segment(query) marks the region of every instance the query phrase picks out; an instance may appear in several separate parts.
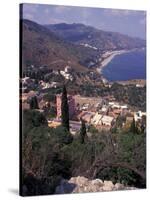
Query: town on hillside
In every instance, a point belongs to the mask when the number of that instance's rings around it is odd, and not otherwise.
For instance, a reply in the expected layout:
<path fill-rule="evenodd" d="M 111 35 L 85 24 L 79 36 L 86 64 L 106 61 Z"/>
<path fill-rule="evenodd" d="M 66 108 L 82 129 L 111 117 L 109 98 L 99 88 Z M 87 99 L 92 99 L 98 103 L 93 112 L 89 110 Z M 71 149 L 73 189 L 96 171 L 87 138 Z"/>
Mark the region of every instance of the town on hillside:
<path fill-rule="evenodd" d="M 88 191 L 106 191 L 119 190 L 127 188 L 131 189 L 138 188 L 145 188 L 146 181 L 145 172 L 145 149 L 146 127 L 146 106 L 145 93 L 146 87 L 145 82 L 134 80 L 123 82 L 115 83 L 104 81 L 102 77 L 97 77 L 97 72 L 91 71 L 86 73 L 76 72 L 68 65 L 62 70 L 56 70 L 50 69 L 46 66 L 36 67 L 31 64 L 20 79 L 20 102 L 23 122 L 22 125 L 23 130 L 22 163 L 22 170 L 25 170 L 25 174 L 23 174 L 21 191 L 24 196 L 28 195 L 72 193 L 79 190 L 70 186 L 70 180 L 82 179 L 85 180 L 95 179 L 105 183 L 108 181 L 108 186 L 98 187 L 94 190 L 90 189 Z M 65 187 L 63 191 L 59 188 Z M 88 186 L 93 188 L 93 184 Z M 49 157 L 49 161 L 45 160 Z M 87 191 L 82 189 L 81 191 Z"/>
<path fill-rule="evenodd" d="M 22 4 L 20 7 L 20 48 L 20 77 L 19 81 L 20 87 L 20 116 L 21 120 L 20 137 L 20 195 L 27 196 L 55 194 L 78 193 L 125 190 L 130 190 L 146 188 L 146 123 L 147 119 L 146 106 L 146 39 L 144 25 L 147 14 L 143 11 L 134 11 L 134 16 L 131 10 L 117 10 L 93 8 L 89 8 L 45 5 L 39 4 Z M 119 20 L 115 21 L 117 16 L 122 16 Z M 99 28 L 102 24 L 103 29 Z M 85 17 L 85 10 L 87 14 Z"/>
<path fill-rule="evenodd" d="M 73 135 L 79 133 L 81 126 L 81 118 L 86 122 L 87 129 L 92 126 L 99 130 L 110 130 L 114 128 L 119 120 L 122 122 L 121 127 L 124 128 L 129 127 L 133 120 L 140 126 L 145 126 L 144 121 L 145 123 L 146 113 L 137 108 L 135 110 L 133 106 L 122 102 L 117 101 L 113 95 L 102 96 L 96 97 L 91 97 L 85 96 L 81 94 L 68 94 L 69 117 L 70 123 L 70 131 Z M 21 90 L 23 91 L 21 95 L 22 109 L 30 109 L 32 99 L 36 97 L 38 104 L 38 108 L 37 110 L 41 112 L 45 115 L 48 122 L 48 126 L 55 128 L 61 125 L 61 95 L 62 83 L 56 80 L 54 81 L 50 79 L 45 81 L 45 79 L 48 79 L 48 76 L 57 75 L 58 79 L 61 77 L 66 81 L 74 82 L 71 66 L 66 66 L 63 70 L 59 71 L 55 70 L 51 70 L 43 76 L 45 78 L 41 79 L 32 78 L 29 76 L 25 76 L 21 78 L 20 82 L 22 87 Z M 55 92 L 48 98 L 49 92 L 54 91 L 55 90 L 60 92 L 55 94 Z M 112 84 L 105 83 L 103 87 L 107 87 L 111 88 Z M 144 87 L 144 85 L 135 84 L 135 88 L 140 88 Z M 33 64 L 29 69 L 34 69 Z M 42 67 L 39 68 L 42 69 Z"/>

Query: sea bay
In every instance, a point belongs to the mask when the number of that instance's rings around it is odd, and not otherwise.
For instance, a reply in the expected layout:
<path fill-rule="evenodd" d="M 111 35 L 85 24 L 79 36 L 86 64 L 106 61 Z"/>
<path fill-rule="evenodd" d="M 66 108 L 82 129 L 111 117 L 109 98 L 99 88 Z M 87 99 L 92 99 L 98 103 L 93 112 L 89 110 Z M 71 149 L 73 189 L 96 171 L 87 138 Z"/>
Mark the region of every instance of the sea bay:
<path fill-rule="evenodd" d="M 117 55 L 102 69 L 102 73 L 104 77 L 105 78 L 109 81 L 123 81 L 135 79 L 146 79 L 146 50 L 144 49 L 141 49 L 137 50 L 131 51 L 118 55 Z"/>

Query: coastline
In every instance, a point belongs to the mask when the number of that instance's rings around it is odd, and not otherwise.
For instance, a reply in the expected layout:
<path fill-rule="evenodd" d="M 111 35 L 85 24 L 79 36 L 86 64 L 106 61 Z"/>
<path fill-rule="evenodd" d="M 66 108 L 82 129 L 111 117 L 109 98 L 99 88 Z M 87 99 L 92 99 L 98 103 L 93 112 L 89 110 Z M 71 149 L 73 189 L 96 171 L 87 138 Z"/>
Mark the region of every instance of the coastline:
<path fill-rule="evenodd" d="M 119 81 L 115 81 L 118 83 L 122 85 L 136 85 L 138 87 L 144 87 L 146 84 L 146 80 L 144 79 L 131 79 L 133 80 Z M 112 81 L 112 83 L 113 83 L 113 82 Z"/>
<path fill-rule="evenodd" d="M 100 64 L 98 68 L 97 67 L 98 74 L 99 72 L 102 76 L 102 69 L 108 65 L 109 63 L 110 62 L 111 62 L 114 57 L 118 55 L 132 51 L 134 50 L 117 50 L 115 51 L 108 51 L 103 54 L 101 59 L 100 60 Z"/>
<path fill-rule="evenodd" d="M 125 50 L 119 50 L 111 51 L 107 51 L 103 54 L 99 60 L 100 64 L 99 65 L 96 69 L 96 70 L 102 77 L 103 82 L 106 83 L 112 83 L 112 81 L 110 81 L 104 77 L 102 71 L 105 66 L 106 68 L 108 64 L 112 61 L 115 56 L 131 52 L 136 51 L 143 49 L 144 48 L 133 48 L 135 49 Z M 126 80 L 129 81 L 131 80 Z"/>

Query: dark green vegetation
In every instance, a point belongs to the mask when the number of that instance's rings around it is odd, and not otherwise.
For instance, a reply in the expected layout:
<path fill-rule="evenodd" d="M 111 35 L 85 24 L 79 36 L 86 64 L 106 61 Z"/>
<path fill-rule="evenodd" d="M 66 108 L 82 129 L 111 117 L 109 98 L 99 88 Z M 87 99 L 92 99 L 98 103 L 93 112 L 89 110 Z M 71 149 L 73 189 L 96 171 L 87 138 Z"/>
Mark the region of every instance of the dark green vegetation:
<path fill-rule="evenodd" d="M 114 83 L 111 88 L 107 87 L 102 84 L 98 85 L 100 86 L 95 86 L 91 84 L 84 84 L 80 86 L 78 91 L 79 91 L 80 94 L 88 97 L 97 96 L 106 96 L 113 95 L 118 102 L 122 102 L 132 106 L 133 107 L 137 108 L 143 111 L 146 111 L 146 86 L 144 87 L 137 87 L 134 85 L 128 85 L 124 86 L 120 84 L 116 83 Z"/>
<path fill-rule="evenodd" d="M 67 93 L 65 85 L 63 87 L 61 99 L 61 112 L 62 126 L 65 127 L 69 132 L 69 109 L 68 102 Z"/>
<path fill-rule="evenodd" d="M 71 175 L 71 163 L 69 159 L 61 150 L 65 145 L 69 145 L 72 141 L 72 137 L 68 131 L 64 127 L 59 127 L 56 129 L 48 128 L 48 127 L 43 115 L 37 111 L 33 110 L 27 110 L 23 112 L 23 127 L 22 150 L 22 173 L 23 171 L 22 178 L 22 194 L 26 196 L 27 195 L 35 195 L 50 194 L 54 193 L 56 186 L 62 178 L 69 178 Z"/>
<path fill-rule="evenodd" d="M 37 98 L 36 96 L 35 96 L 31 98 L 30 103 L 30 109 L 39 109 Z"/>
<path fill-rule="evenodd" d="M 122 85 L 117 83 L 113 83 L 111 87 L 109 87 L 105 86 L 102 82 L 92 83 L 90 82 L 82 81 L 82 84 L 80 85 L 78 80 L 78 83 L 74 81 L 74 83 L 70 84 L 72 83 L 67 84 L 68 88 L 69 91 L 73 90 L 77 93 L 83 96 L 90 97 L 95 97 L 114 96 L 116 100 L 116 101 L 124 103 L 129 105 L 137 109 L 144 111 L 146 111 L 146 86 L 142 87 L 136 87 L 136 85 Z"/>
<path fill-rule="evenodd" d="M 55 98 L 55 95 L 60 93 L 61 91 L 61 84 L 63 84 L 64 83 L 67 87 L 68 93 L 73 94 L 79 94 L 83 96 L 92 97 L 102 97 L 111 95 L 115 97 L 118 102 L 122 102 L 131 105 L 131 106 L 143 111 L 146 111 L 146 86 L 142 87 L 138 87 L 137 88 L 135 84 L 130 84 L 124 85 L 117 83 L 118 82 L 113 83 L 111 87 L 109 87 L 102 82 L 101 77 L 99 74 L 92 70 L 87 72 L 80 72 L 72 71 L 73 81 L 66 81 L 64 77 L 58 72 L 58 74 L 53 73 L 53 70 L 48 71 L 48 66 L 47 68 L 46 66 L 41 69 L 31 69 L 25 70 L 25 75 L 35 79 L 35 82 L 42 80 L 46 82 L 51 83 L 51 81 L 54 81 L 58 83 L 58 86 L 55 88 L 49 88 L 42 91 L 47 93 L 48 94 L 44 97 L 49 101 L 49 100 L 54 102 Z M 40 91 L 40 87 L 38 85 L 34 84 L 34 88 L 38 91 Z M 40 76 L 35 76 L 37 74 Z"/>
<path fill-rule="evenodd" d="M 81 124 L 80 135 L 81 144 L 84 144 L 85 142 L 85 138 L 87 135 L 86 130 L 86 126 L 84 120 L 81 120 Z"/>
<path fill-rule="evenodd" d="M 45 68 L 41 71 L 41 69 L 38 70 L 34 69 L 40 73 L 40 77 L 43 76 L 42 80 L 45 82 L 55 81 L 59 84 L 57 88 L 50 88 L 45 90 L 48 94 L 46 99 L 53 98 L 53 102 L 55 98 L 55 94 L 59 94 L 61 91 L 61 87 L 60 83 L 65 83 L 67 87 L 69 93 L 78 94 L 82 95 L 83 96 L 91 97 L 95 96 L 96 97 L 101 96 L 101 97 L 105 96 L 112 95 L 115 97 L 118 102 L 122 102 L 130 105 L 143 111 L 146 111 L 146 86 L 142 87 L 136 87 L 136 85 L 130 84 L 126 85 L 122 85 L 118 83 L 113 83 L 111 87 L 107 87 L 102 83 L 100 75 L 93 71 L 86 72 L 82 73 L 83 72 L 77 72 L 73 70 L 72 74 L 73 78 L 73 81 L 66 81 L 63 76 L 59 73 L 57 75 L 52 72 L 51 73 L 47 73 L 47 67 L 43 67 Z M 32 73 L 27 75 L 32 78 L 35 78 L 35 80 L 41 80 L 41 79 L 40 79 L 36 77 L 32 77 L 33 75 L 33 70 L 32 69 Z M 31 69 L 26 71 L 26 73 L 30 73 Z M 40 91 L 40 89 L 37 85 L 36 89 Z"/>
<path fill-rule="evenodd" d="M 143 131 L 139 132 L 132 131 L 134 126 L 126 130 L 120 130 L 112 133 L 108 132 L 100 132 L 97 130 L 91 128 L 91 136 L 86 136 L 86 140 L 81 143 L 81 134 L 77 135 L 73 138 L 66 128 L 60 126 L 57 129 L 49 128 L 43 115 L 35 110 L 25 110 L 23 113 L 23 124 L 22 157 L 22 191 L 23 195 L 31 195 L 54 194 L 56 186 L 57 186 L 62 178 L 68 179 L 73 176 L 77 176 L 81 175 L 90 178 L 90 179 L 99 178 L 103 180 L 111 180 L 115 183 L 116 182 L 124 183 L 126 185 L 138 187 L 142 188 L 146 186 L 146 136 Z M 84 124 L 83 123 L 81 129 L 85 134 L 86 130 Z"/>
<path fill-rule="evenodd" d="M 130 105 L 138 108 L 144 111 L 146 111 L 146 86 L 141 88 L 134 86 L 135 85 L 130 85 L 124 86 L 117 83 L 114 83 L 111 88 L 110 91 L 111 95 L 112 93 L 116 99 L 120 102 L 121 102 L 121 101 Z"/>
<path fill-rule="evenodd" d="M 88 138 L 88 141 L 84 144 L 80 144 L 78 140 L 74 140 L 71 144 L 65 147 L 65 151 L 70 158 L 74 164 L 72 166 L 72 175 L 75 176 L 82 175 L 86 176 L 91 179 L 99 178 L 103 180 L 112 180 L 114 183 L 119 182 L 128 185 L 142 188 L 145 187 L 146 182 L 145 181 L 146 177 L 145 170 L 146 164 L 145 141 L 145 134 L 134 134 L 131 132 L 127 132 L 125 133 L 121 132 L 118 134 L 104 133 L 92 134 L 91 138 Z"/>
<path fill-rule="evenodd" d="M 47 121 L 44 115 L 38 111 L 36 110 L 25 110 L 23 113 L 23 132 L 24 130 L 23 134 L 25 135 L 26 133 L 26 129 L 27 131 L 31 129 L 29 128 L 36 127 L 43 125 L 46 125 L 47 127 Z"/>
<path fill-rule="evenodd" d="M 74 43 L 79 44 L 83 43 L 84 44 L 88 44 L 97 48 L 102 51 L 109 50 L 121 49 L 125 49 L 140 48 L 145 46 L 145 41 L 141 39 L 133 38 L 130 37 L 119 33 L 109 32 L 99 30 L 90 26 L 87 26 L 83 24 L 69 24 L 61 23 L 63 24 L 46 25 L 47 28 L 67 41 L 73 42 Z"/>

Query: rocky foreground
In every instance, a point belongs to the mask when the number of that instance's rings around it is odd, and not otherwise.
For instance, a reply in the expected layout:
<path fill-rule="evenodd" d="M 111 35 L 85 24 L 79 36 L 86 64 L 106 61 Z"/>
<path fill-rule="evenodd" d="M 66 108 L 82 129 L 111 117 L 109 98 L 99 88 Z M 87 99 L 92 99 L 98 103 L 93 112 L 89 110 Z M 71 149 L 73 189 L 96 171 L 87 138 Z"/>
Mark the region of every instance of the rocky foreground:
<path fill-rule="evenodd" d="M 122 184 L 119 183 L 113 184 L 112 181 L 103 181 L 100 179 L 90 180 L 84 177 L 80 176 L 76 177 L 73 177 L 69 180 L 64 180 L 66 179 L 61 180 L 60 185 L 56 187 L 56 189 L 55 194 L 59 194 L 74 193 L 79 193 L 94 192 L 111 191 L 124 190 L 128 190 L 137 189 L 134 187 L 127 187 Z"/>

